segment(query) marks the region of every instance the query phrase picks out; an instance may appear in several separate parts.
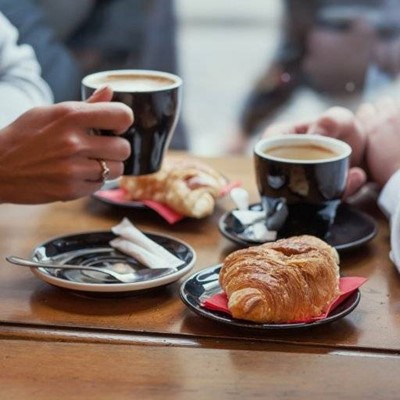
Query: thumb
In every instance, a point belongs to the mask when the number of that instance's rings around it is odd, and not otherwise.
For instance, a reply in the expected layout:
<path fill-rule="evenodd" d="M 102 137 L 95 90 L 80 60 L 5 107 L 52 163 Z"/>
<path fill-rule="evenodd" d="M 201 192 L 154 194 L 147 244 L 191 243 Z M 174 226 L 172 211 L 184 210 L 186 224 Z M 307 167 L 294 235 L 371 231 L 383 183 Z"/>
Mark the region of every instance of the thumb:
<path fill-rule="evenodd" d="M 354 130 L 354 126 L 355 116 L 351 111 L 343 107 L 335 106 L 325 111 L 314 123 L 309 126 L 307 133 L 316 133 L 327 136 L 335 137 L 340 139 L 344 134 L 351 129 Z"/>
<path fill-rule="evenodd" d="M 113 96 L 113 92 L 111 88 L 108 86 L 102 86 L 95 90 L 95 92 L 85 101 L 88 103 L 107 102 L 111 101 Z"/>
<path fill-rule="evenodd" d="M 358 167 L 353 167 L 355 168 L 350 168 L 346 185 L 345 191 L 343 197 L 345 199 L 350 196 L 354 195 L 357 191 L 361 189 L 361 187 L 365 184 L 367 180 L 367 176 L 364 170 Z"/>

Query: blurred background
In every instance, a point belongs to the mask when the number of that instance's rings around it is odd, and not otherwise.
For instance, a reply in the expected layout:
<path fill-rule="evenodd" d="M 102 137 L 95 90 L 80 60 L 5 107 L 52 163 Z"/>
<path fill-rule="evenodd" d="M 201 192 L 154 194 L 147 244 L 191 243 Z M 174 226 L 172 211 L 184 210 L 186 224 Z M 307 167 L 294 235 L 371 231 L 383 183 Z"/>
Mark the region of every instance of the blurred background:
<path fill-rule="evenodd" d="M 176 0 L 176 7 L 178 22 L 178 45 L 179 67 L 185 83 L 184 90 L 183 113 L 189 138 L 191 151 L 196 154 L 207 155 L 217 155 L 223 153 L 227 142 L 237 128 L 239 115 L 242 104 L 251 86 L 270 60 L 277 45 L 277 38 L 282 6 L 281 1 L 249 0 L 244 2 L 240 0 L 206 0 L 198 1 Z"/>
<path fill-rule="evenodd" d="M 375 102 L 386 96 L 400 98 L 400 0 L 249 0 L 245 2 L 237 0 L 204 0 L 200 2 L 175 0 L 178 23 L 178 59 L 181 73 L 185 82 L 183 118 L 186 123 L 191 152 L 203 155 L 251 152 L 252 146 L 267 125 L 273 122 L 291 122 L 313 118 L 331 106 L 340 105 L 355 111 L 362 102 L 369 101 Z"/>
<path fill-rule="evenodd" d="M 269 124 L 277 122 L 291 123 L 314 118 L 329 107 L 339 105 L 355 111 L 362 102 L 373 101 L 387 95 L 400 97 L 400 0 L 211 0 L 194 1 L 184 0 L 18 0 L 0 0 L 0 9 L 18 29 L 21 42 L 30 44 L 35 50 L 44 78 L 52 89 L 56 101 L 79 99 L 81 78 L 91 72 L 118 69 L 152 69 L 178 73 L 184 79 L 184 89 L 182 117 L 171 143 L 171 149 L 188 149 L 195 154 L 212 156 L 227 153 L 250 153 L 254 143 Z"/>

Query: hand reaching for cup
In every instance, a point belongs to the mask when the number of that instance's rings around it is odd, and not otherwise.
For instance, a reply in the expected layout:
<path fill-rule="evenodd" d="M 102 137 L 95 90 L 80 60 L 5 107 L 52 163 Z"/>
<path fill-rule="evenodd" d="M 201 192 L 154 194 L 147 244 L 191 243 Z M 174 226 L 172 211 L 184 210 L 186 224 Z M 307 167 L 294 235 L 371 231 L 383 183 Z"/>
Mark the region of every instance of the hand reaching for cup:
<path fill-rule="evenodd" d="M 100 188 L 106 171 L 109 180 L 121 175 L 123 170 L 123 161 L 129 156 L 130 146 L 126 140 L 117 136 L 110 137 L 91 135 L 92 129 L 108 129 L 118 134 L 123 132 L 132 124 L 133 118 L 131 109 L 121 103 L 111 102 L 112 92 L 107 88 L 101 88 L 86 102 L 67 102 L 45 107 L 34 108 L 25 113 L 10 125 L 0 130 L 0 202 L 27 204 L 43 203 L 60 200 L 70 200 L 91 194 Z"/>
<path fill-rule="evenodd" d="M 334 107 L 329 109 L 314 120 L 292 124 L 277 124 L 269 126 L 264 133 L 263 137 L 289 133 L 310 134 L 314 133 L 337 138 L 346 142 L 351 146 L 353 151 L 351 160 L 352 168 L 350 168 L 345 197 L 353 194 L 358 191 L 368 178 L 382 187 L 388 180 L 400 167 L 400 104 L 393 99 L 386 98 L 378 101 L 374 104 L 366 103 L 360 106 L 355 114 L 343 107 Z"/>
<path fill-rule="evenodd" d="M 344 197 L 347 197 L 357 192 L 366 181 L 367 177 L 365 172 L 362 166 L 367 140 L 364 128 L 352 112 L 342 107 L 333 107 L 322 113 L 317 119 L 291 124 L 282 123 L 270 125 L 263 134 L 264 137 L 291 133 L 304 134 L 319 134 L 325 136 L 329 136 L 344 141 L 352 147 L 351 164 L 352 166 L 349 171 L 347 184 Z"/>

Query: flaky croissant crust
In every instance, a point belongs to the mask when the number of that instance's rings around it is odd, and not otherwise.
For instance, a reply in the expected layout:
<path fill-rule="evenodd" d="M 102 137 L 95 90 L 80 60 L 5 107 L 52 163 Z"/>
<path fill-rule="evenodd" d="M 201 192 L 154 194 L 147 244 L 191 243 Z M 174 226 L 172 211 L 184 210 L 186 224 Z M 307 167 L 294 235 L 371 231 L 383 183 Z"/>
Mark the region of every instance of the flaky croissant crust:
<path fill-rule="evenodd" d="M 276 323 L 293 322 L 319 316 L 326 310 L 328 306 L 339 294 L 339 259 L 336 250 L 318 238 L 307 235 L 302 235 L 236 251 L 227 256 L 224 262 L 219 275 L 220 284 L 228 297 L 228 306 L 234 318 L 266 323 Z"/>
<path fill-rule="evenodd" d="M 202 163 L 190 160 L 183 161 L 171 161 L 165 164 L 159 172 L 149 175 L 130 177 L 122 177 L 120 186 L 126 190 L 131 199 L 138 200 L 153 200 L 166 204 L 174 210 L 183 215 L 198 218 L 202 218 L 212 213 L 215 206 L 216 199 L 227 182 L 225 177 L 218 172 L 207 166 Z"/>

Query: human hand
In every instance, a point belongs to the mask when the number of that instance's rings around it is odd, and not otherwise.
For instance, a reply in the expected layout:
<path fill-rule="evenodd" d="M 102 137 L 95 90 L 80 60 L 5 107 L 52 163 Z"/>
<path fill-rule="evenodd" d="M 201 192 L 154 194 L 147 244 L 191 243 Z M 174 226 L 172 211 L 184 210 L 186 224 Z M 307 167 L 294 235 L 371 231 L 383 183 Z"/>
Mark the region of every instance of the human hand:
<path fill-rule="evenodd" d="M 317 118 L 311 120 L 294 123 L 279 123 L 271 125 L 267 128 L 263 135 L 265 137 L 290 133 L 307 134 L 319 134 L 325 136 L 329 136 L 344 141 L 350 145 L 352 149 L 351 162 L 351 166 L 362 166 L 367 140 L 365 129 L 355 115 L 347 109 L 342 107 L 331 107 Z"/>
<path fill-rule="evenodd" d="M 318 134 L 333 137 L 346 142 L 352 147 L 351 166 L 348 176 L 347 184 L 344 197 L 347 197 L 355 193 L 365 184 L 367 177 L 365 172 L 362 167 L 367 140 L 363 127 L 354 114 L 345 108 L 337 107 L 332 107 L 325 112 L 319 117 L 312 120 L 296 123 L 282 123 L 270 125 L 262 135 L 266 137 L 291 133 L 306 134 Z"/>
<path fill-rule="evenodd" d="M 307 124 L 299 124 L 297 128 L 299 130 L 304 130 L 300 133 L 305 133 L 318 134 L 335 138 L 343 141 L 350 145 L 352 149 L 351 160 L 351 165 L 362 167 L 366 148 L 367 140 L 365 129 L 360 122 L 354 113 L 347 109 L 342 107 L 332 107 L 321 114 L 321 116 L 312 121 Z"/>
<path fill-rule="evenodd" d="M 365 157 L 369 173 L 372 179 L 382 187 L 389 179 L 400 167 L 400 104 L 392 99 L 386 98 L 379 101 L 373 105 L 368 103 L 361 106 L 356 114 L 359 121 L 366 133 L 367 139 Z"/>
<path fill-rule="evenodd" d="M 101 86 L 93 92 L 93 93 L 89 98 L 85 100 L 86 103 L 107 102 L 111 101 L 113 96 L 113 91 L 110 86 L 104 85 L 106 86 Z"/>
<path fill-rule="evenodd" d="M 35 108 L 24 114 L 13 123 L 0 131 L 0 202 L 6 202 L 30 204 L 42 203 L 60 200 L 72 200 L 92 193 L 100 188 L 102 184 L 101 176 L 102 170 L 98 160 L 105 160 L 110 171 L 109 178 L 114 179 L 123 173 L 123 162 L 130 154 L 130 145 L 124 138 L 90 135 L 92 129 L 107 129 L 119 134 L 125 131 L 133 122 L 132 111 L 124 104 L 104 102 L 111 100 L 109 88 L 97 93 L 87 102 L 66 102 L 51 106 Z"/>

